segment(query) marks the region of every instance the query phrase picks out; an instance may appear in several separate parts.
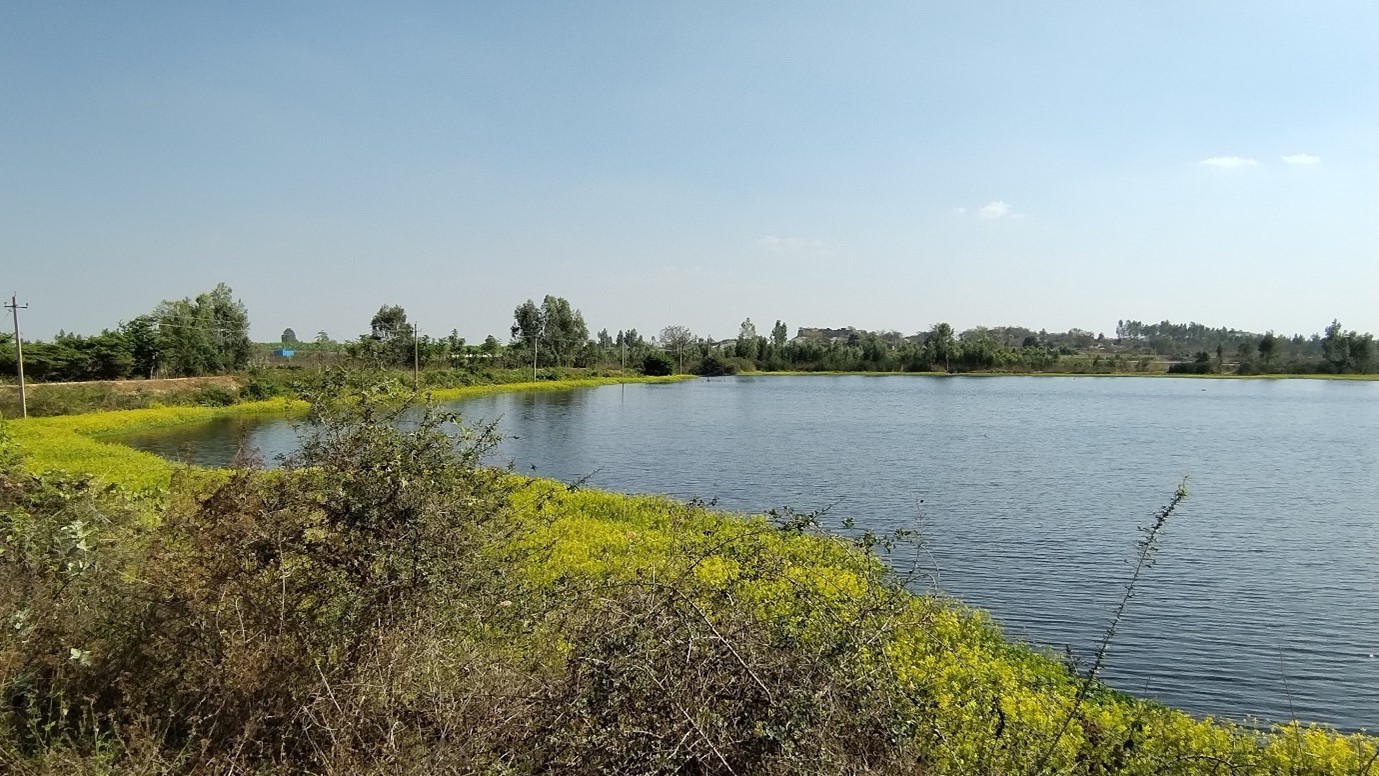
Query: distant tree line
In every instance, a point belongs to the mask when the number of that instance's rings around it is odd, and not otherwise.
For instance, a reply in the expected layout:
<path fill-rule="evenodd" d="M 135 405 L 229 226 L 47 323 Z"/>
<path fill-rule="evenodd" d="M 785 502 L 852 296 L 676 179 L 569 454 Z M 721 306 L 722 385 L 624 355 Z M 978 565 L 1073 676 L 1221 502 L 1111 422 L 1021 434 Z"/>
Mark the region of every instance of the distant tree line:
<path fill-rule="evenodd" d="M 1321 334 L 1284 336 L 1191 324 L 1118 322 L 1115 340 L 1081 329 L 1053 333 L 1017 327 L 977 327 L 956 333 L 948 323 L 937 323 L 924 332 L 908 335 L 893 331 L 874 332 L 852 329 L 802 328 L 787 342 L 785 326 L 778 320 L 770 337 L 760 337 L 750 317 L 741 325 L 737 339 L 720 342 L 697 340 L 689 355 L 700 362 L 695 370 L 708 375 L 748 370 L 848 371 L 1147 372 L 1262 374 L 1374 373 L 1379 366 L 1373 335 L 1345 329 L 1335 320 Z"/>
<path fill-rule="evenodd" d="M 1283 336 L 1271 331 L 1262 334 L 1226 328 L 1213 329 L 1196 323 L 1174 324 L 1167 321 L 1148 325 L 1133 320 L 1118 322 L 1116 346 L 1125 350 L 1148 352 L 1175 360 L 1169 371 L 1178 373 L 1297 374 L 1372 374 L 1379 366 L 1373 334 L 1344 330 L 1339 320 L 1333 320 L 1321 334 Z"/>
<path fill-rule="evenodd" d="M 245 306 L 233 297 L 232 290 L 222 282 L 208 292 L 179 300 L 165 300 L 148 313 L 91 336 L 60 332 L 50 341 L 28 341 L 24 343 L 25 376 L 36 381 L 66 381 L 107 380 L 160 376 L 184 377 L 221 373 L 245 368 L 252 350 L 248 334 L 249 321 Z M 11 335 L 0 336 L 0 374 L 16 375 L 16 353 Z"/>
<path fill-rule="evenodd" d="M 281 346 L 302 358 L 384 368 L 459 369 L 471 372 L 491 369 L 555 370 L 572 368 L 717 375 L 747 371 L 1022 372 L 1337 373 L 1373 373 L 1379 366 L 1373 335 L 1346 330 L 1335 320 L 1321 334 L 1284 336 L 1188 323 L 1117 321 L 1114 339 L 1079 328 L 1057 333 L 1014 326 L 972 328 L 959 332 L 943 321 L 917 333 L 800 327 L 794 336 L 780 319 L 763 336 L 750 317 L 742 322 L 734 339 L 716 340 L 674 323 L 647 337 L 633 328 L 590 333 L 582 313 L 563 297 L 546 295 L 539 304 L 530 298 L 515 307 L 506 342 L 491 335 L 472 345 L 454 330 L 444 337 L 419 332 L 400 305 L 385 304 L 370 318 L 366 335 L 336 343 L 323 330 L 311 341 L 300 341 L 292 328 L 282 331 Z M 246 369 L 254 355 L 268 360 L 270 346 L 254 346 L 248 339 L 248 313 L 227 285 L 222 284 L 196 297 L 162 302 L 149 313 L 90 337 L 62 332 L 50 341 L 25 343 L 26 374 L 38 381 L 106 380 L 135 377 L 207 375 Z M 8 336 L 0 336 L 0 373 L 15 374 L 14 350 Z M 283 355 L 278 364 L 293 363 Z"/>

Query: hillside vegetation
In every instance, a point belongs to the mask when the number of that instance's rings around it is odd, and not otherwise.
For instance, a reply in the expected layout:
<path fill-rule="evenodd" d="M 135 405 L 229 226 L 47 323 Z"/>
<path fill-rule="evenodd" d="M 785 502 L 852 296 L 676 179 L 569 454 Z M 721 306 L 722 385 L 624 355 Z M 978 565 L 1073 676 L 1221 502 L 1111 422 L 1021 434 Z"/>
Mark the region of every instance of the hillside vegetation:
<path fill-rule="evenodd" d="M 1258 729 L 1193 717 L 1083 680 L 1060 661 L 1006 641 L 987 617 L 950 600 L 911 594 L 883 557 L 898 536 L 826 535 L 809 515 L 735 516 L 665 499 L 594 492 L 481 466 L 495 439 L 486 428 L 451 435 L 460 418 L 432 407 L 406 426 L 397 423 L 411 393 L 389 385 L 343 383 L 319 389 L 299 410 L 317 424 L 300 451 L 273 473 L 251 468 L 214 472 L 183 469 L 95 437 L 217 410 L 162 409 L 7 423 L 0 451 L 0 675 L 7 702 L 0 710 L 0 770 L 39 773 L 535 773 L 1304 774 L 1369 773 L 1379 753 L 1379 740 L 1301 724 Z"/>

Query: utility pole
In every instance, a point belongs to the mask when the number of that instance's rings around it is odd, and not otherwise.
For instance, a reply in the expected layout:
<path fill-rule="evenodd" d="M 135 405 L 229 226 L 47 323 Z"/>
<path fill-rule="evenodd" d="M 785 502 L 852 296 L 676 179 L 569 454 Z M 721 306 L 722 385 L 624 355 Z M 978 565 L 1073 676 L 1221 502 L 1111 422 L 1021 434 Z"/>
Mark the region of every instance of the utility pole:
<path fill-rule="evenodd" d="M 13 317 L 15 341 L 17 352 L 17 368 L 19 384 L 19 391 L 21 402 L 21 417 L 27 418 L 26 388 L 23 367 L 22 337 L 19 326 L 18 311 L 30 307 L 26 302 L 23 306 L 17 304 L 17 294 L 12 296 L 11 303 L 4 306 L 11 310 Z"/>
<path fill-rule="evenodd" d="M 539 339 L 544 330 L 544 321 L 539 324 L 536 334 L 533 338 L 533 347 L 532 378 L 533 382 L 537 381 L 537 360 Z"/>
<path fill-rule="evenodd" d="M 412 325 L 413 330 L 414 352 L 414 391 L 419 390 L 419 352 L 418 325 L 414 322 Z"/>

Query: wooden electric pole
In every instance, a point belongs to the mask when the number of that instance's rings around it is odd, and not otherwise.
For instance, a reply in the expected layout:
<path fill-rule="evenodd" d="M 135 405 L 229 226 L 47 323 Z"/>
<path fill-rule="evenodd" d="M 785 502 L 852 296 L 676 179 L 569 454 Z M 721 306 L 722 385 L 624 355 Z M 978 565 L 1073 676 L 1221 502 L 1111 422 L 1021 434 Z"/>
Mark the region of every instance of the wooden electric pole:
<path fill-rule="evenodd" d="M 21 306 L 17 302 L 17 295 L 12 295 L 11 302 L 4 306 L 11 310 L 13 316 L 14 332 L 17 354 L 17 369 L 19 384 L 19 392 L 21 403 L 21 417 L 27 417 L 26 389 L 23 365 L 22 338 L 19 325 L 18 311 L 29 307 L 27 303 Z"/>
<path fill-rule="evenodd" d="M 418 326 L 414 321 L 413 326 L 414 356 L 414 391 L 419 390 L 419 353 Z"/>

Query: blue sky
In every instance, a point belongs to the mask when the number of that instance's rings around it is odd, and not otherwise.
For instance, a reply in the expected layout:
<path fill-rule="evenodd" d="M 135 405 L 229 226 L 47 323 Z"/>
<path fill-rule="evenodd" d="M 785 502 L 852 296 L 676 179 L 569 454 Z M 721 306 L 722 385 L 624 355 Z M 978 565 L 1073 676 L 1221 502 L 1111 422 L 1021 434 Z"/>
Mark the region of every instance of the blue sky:
<path fill-rule="evenodd" d="M 514 306 L 531 296 L 565 295 L 595 330 L 687 324 L 698 334 L 733 337 L 741 321 L 919 331 L 936 322 L 1112 331 L 1119 317 L 1314 333 L 1336 316 L 1348 327 L 1379 332 L 1379 3 L 1192 2 L 1135 3 L 234 3 L 6 3 L 0 6 L 0 289 L 27 300 L 26 335 L 48 337 L 61 328 L 89 333 L 224 280 L 248 306 L 256 339 L 275 339 L 284 327 L 353 338 L 382 303 L 402 304 L 426 332 L 505 336 Z"/>

